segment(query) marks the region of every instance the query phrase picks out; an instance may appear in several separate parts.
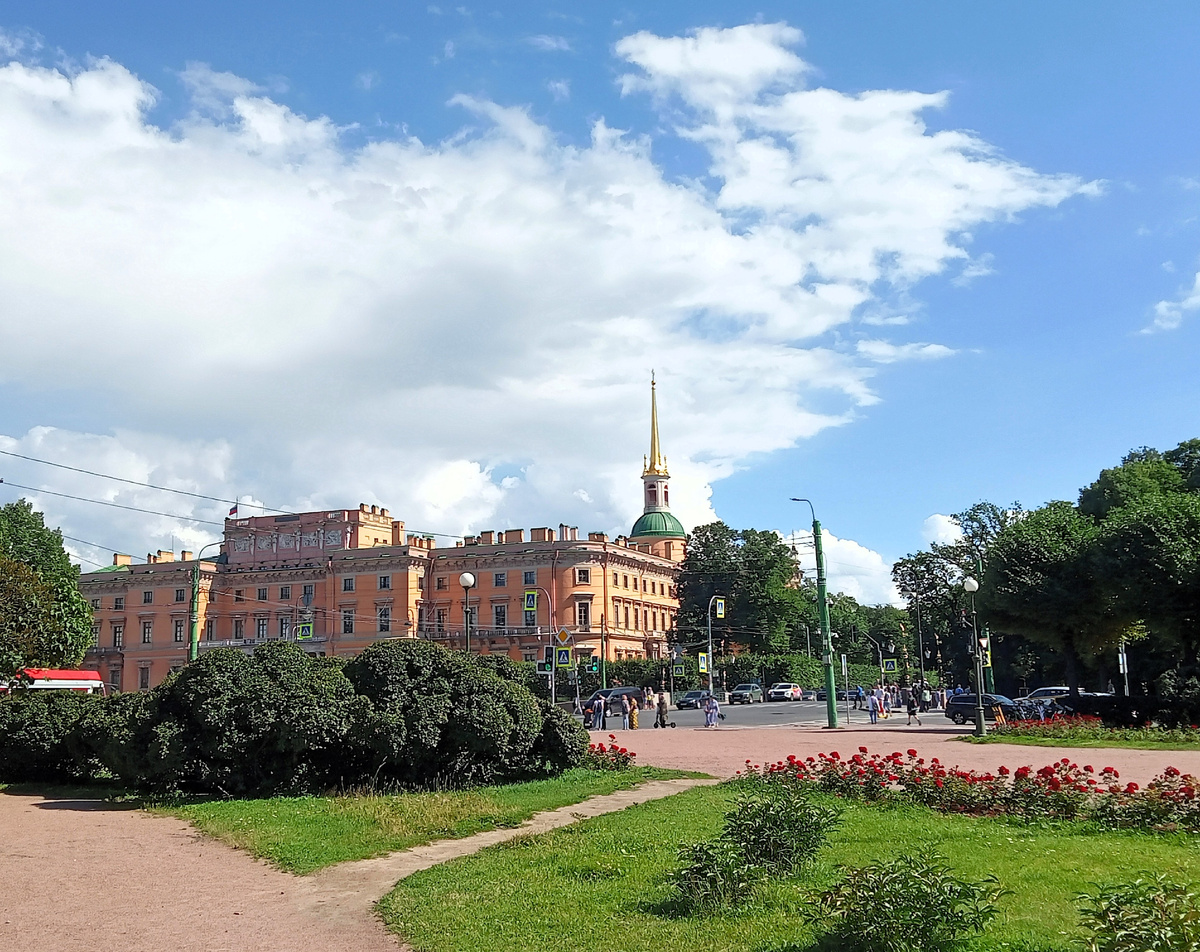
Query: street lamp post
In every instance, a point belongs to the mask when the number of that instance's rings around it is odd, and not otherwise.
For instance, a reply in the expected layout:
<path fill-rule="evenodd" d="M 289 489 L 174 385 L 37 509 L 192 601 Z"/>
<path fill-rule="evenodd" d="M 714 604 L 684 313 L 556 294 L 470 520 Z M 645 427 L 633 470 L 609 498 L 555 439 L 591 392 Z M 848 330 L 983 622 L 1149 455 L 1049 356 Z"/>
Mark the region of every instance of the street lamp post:
<path fill-rule="evenodd" d="M 976 679 L 976 723 L 975 736 L 984 737 L 987 733 L 983 701 L 984 680 L 982 647 L 978 635 L 975 601 L 975 594 L 979 588 L 979 582 L 969 576 L 963 580 L 963 589 L 971 595 L 971 611 L 972 629 L 974 640 L 972 648 L 975 657 Z"/>
<path fill-rule="evenodd" d="M 469 572 L 462 572 L 459 577 L 459 581 L 464 591 L 464 604 L 463 613 L 464 627 L 465 649 L 469 654 L 470 651 L 470 616 L 469 593 L 470 589 L 476 585 L 476 579 L 475 575 Z"/>
<path fill-rule="evenodd" d="M 923 637 L 922 632 L 919 593 L 915 593 L 916 613 L 916 622 L 918 641 L 918 647 L 920 678 L 922 685 L 922 691 L 924 688 L 925 676 L 925 655 L 923 647 Z"/>
<path fill-rule="evenodd" d="M 713 643 L 712 634 L 712 610 L 714 605 L 718 599 L 725 599 L 724 595 L 712 595 L 709 600 L 706 613 L 708 646 L 707 650 L 708 682 L 709 694 L 715 697 L 714 683 L 713 679 L 714 673 Z"/>
<path fill-rule="evenodd" d="M 189 615 L 190 628 L 189 637 L 188 659 L 189 663 L 198 660 L 199 646 L 198 606 L 200 586 L 200 569 L 201 557 L 205 549 L 220 545 L 222 541 L 219 540 L 205 545 L 197 552 L 192 571 L 192 582 L 191 603 Z"/>
<path fill-rule="evenodd" d="M 836 687 L 833 660 L 833 652 L 827 598 L 827 585 L 820 524 L 815 515 L 815 511 L 810 500 L 802 498 L 792 497 L 792 501 L 807 503 L 813 516 L 812 523 L 816 563 L 817 580 L 818 618 L 821 631 L 825 687 L 827 696 L 827 728 L 838 728 L 838 716 L 836 702 Z"/>

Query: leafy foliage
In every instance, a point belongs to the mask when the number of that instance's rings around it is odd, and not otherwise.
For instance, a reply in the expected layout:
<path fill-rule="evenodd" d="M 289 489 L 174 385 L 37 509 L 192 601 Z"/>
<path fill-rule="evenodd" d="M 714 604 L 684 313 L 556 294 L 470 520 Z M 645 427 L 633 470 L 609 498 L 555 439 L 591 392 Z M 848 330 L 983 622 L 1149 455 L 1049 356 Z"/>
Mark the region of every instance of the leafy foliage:
<path fill-rule="evenodd" d="M 835 922 L 830 934 L 837 948 L 849 952 L 944 952 L 961 944 L 969 935 L 981 933 L 997 912 L 996 902 L 1004 892 L 994 876 L 975 881 L 955 878 L 948 867 L 936 857 L 932 859 L 903 855 L 887 861 L 849 870 L 843 879 L 819 898 L 819 910 Z"/>
<path fill-rule="evenodd" d="M 91 642 L 91 608 L 77 590 L 78 569 L 70 561 L 63 547 L 61 532 L 45 528 L 43 517 L 25 499 L 0 507 L 0 678 L 9 679 L 22 667 L 61 667 L 78 665 Z"/>
<path fill-rule="evenodd" d="M 1089 952 L 1197 952 L 1200 948 L 1200 892 L 1194 884 L 1177 884 L 1160 876 L 1149 880 L 1141 879 L 1125 884 L 1104 886 L 1092 893 L 1081 896 L 1081 920 L 1086 933 L 1085 944 Z"/>
<path fill-rule="evenodd" d="M 13 697 L 0 699 L 0 781 L 66 781 L 86 779 L 88 764 L 73 757 L 70 746 L 73 733 L 85 711 L 101 703 L 101 699 L 73 692 L 41 691 L 17 689 Z"/>
<path fill-rule="evenodd" d="M 722 837 L 738 850 L 746 862 L 758 865 L 771 875 L 790 875 L 805 863 L 813 859 L 839 821 L 840 812 L 833 808 L 816 804 L 801 790 L 794 785 L 756 784 L 738 796 L 734 807 L 726 816 Z"/>
<path fill-rule="evenodd" d="M 678 853 L 678 865 L 668 879 L 677 892 L 677 904 L 684 913 L 704 912 L 738 905 L 750 897 L 765 874 L 763 867 L 747 861 L 742 851 L 726 841 L 718 840 L 682 846 Z"/>

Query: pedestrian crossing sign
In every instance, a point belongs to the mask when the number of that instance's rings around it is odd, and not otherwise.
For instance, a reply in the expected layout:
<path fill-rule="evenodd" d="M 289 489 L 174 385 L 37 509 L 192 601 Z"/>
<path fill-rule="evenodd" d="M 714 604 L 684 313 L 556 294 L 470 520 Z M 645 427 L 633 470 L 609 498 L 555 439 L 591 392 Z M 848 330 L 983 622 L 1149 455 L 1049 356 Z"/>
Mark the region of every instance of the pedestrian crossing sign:
<path fill-rule="evenodd" d="M 524 591 L 524 611 L 537 611 L 537 590 Z"/>
<path fill-rule="evenodd" d="M 313 622 L 298 622 L 294 628 L 295 636 L 296 640 L 308 640 L 312 638 L 313 634 Z"/>
<path fill-rule="evenodd" d="M 700 652 L 698 656 L 699 666 L 699 672 L 703 674 L 708 672 L 708 655 L 704 652 Z"/>
<path fill-rule="evenodd" d="M 888 658 L 883 660 L 883 670 L 887 673 L 897 673 L 897 660 L 894 658 Z"/>
<path fill-rule="evenodd" d="M 674 677 L 680 677 L 684 676 L 685 672 L 685 668 L 683 664 L 674 664 L 672 672 Z"/>
<path fill-rule="evenodd" d="M 570 667 L 572 663 L 571 658 L 572 650 L 569 648 L 558 648 L 556 652 L 556 665 L 559 667 Z"/>

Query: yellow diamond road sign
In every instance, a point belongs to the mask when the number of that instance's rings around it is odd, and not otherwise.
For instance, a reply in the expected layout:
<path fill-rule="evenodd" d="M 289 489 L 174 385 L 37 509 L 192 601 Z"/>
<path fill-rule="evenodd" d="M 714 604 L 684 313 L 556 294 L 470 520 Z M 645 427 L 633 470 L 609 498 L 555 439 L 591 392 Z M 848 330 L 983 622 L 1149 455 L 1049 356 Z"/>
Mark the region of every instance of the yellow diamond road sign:
<path fill-rule="evenodd" d="M 560 645 L 565 645 L 569 643 L 571 637 L 569 632 L 566 629 L 562 629 L 557 632 L 556 638 Z"/>

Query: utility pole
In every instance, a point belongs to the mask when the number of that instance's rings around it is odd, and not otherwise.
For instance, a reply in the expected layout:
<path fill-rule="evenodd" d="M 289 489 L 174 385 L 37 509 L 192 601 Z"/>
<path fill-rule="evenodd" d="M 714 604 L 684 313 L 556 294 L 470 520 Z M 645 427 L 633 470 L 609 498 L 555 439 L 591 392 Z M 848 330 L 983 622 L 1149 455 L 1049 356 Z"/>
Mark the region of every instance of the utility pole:
<path fill-rule="evenodd" d="M 979 583 L 973 578 L 968 576 L 963 581 L 963 589 L 971 595 L 971 617 L 973 640 L 972 649 L 975 657 L 976 691 L 976 724 L 975 737 L 985 737 L 987 732 L 983 701 L 984 685 L 983 654 L 983 641 L 979 636 L 976 619 L 975 594 L 979 588 Z"/>
<path fill-rule="evenodd" d="M 810 500 L 792 497 L 792 501 L 808 503 L 813 517 L 812 524 L 816 560 L 818 613 L 822 644 L 825 688 L 827 695 L 827 728 L 838 728 L 838 715 L 836 703 L 836 686 L 833 659 L 833 652 L 827 598 L 827 584 L 820 524 L 815 515 L 815 511 Z"/>
<path fill-rule="evenodd" d="M 725 613 L 725 595 L 712 595 L 709 600 L 706 614 L 707 624 L 708 649 L 707 660 L 709 693 L 715 697 L 714 682 L 713 683 L 714 669 L 712 626 L 712 611 L 715 603 L 718 609 L 718 617 L 723 618 Z"/>
<path fill-rule="evenodd" d="M 919 592 L 915 593 L 916 613 L 916 621 L 918 641 L 918 647 L 920 678 L 923 688 L 926 677 L 925 671 L 923 641 L 920 607 Z"/>

